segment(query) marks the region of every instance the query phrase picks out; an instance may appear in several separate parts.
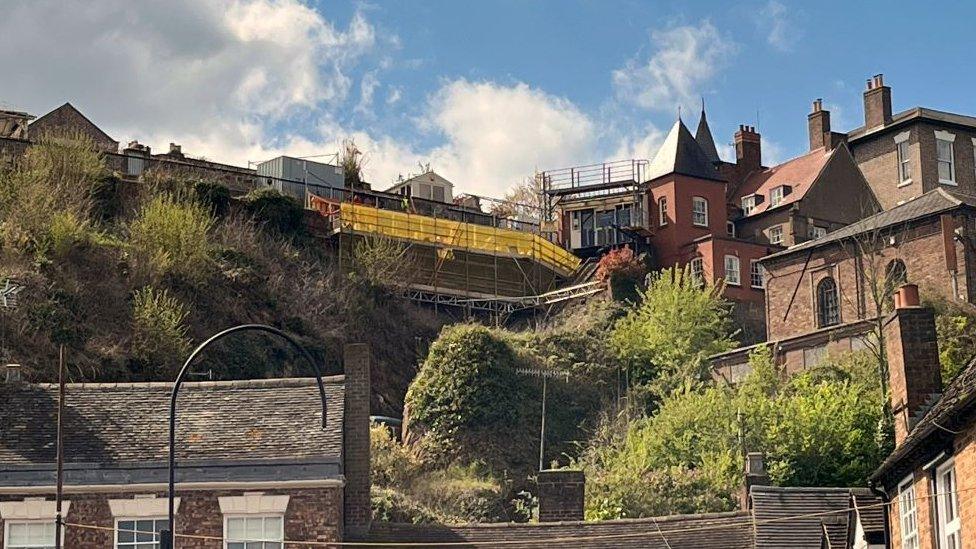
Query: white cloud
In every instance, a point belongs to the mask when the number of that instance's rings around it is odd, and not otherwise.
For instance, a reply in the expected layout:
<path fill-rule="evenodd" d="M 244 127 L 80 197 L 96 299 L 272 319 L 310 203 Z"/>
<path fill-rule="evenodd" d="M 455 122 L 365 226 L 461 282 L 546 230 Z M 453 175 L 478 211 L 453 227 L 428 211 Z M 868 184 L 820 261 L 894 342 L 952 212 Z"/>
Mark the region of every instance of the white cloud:
<path fill-rule="evenodd" d="M 801 31 L 793 23 L 790 17 L 789 11 L 786 6 L 777 0 L 770 0 L 760 11 L 757 23 L 763 31 L 767 32 L 767 42 L 775 48 L 783 52 L 790 52 L 802 35 Z"/>
<path fill-rule="evenodd" d="M 732 40 L 722 35 L 710 21 L 704 21 L 697 26 L 688 25 L 653 31 L 651 35 L 652 54 L 648 59 L 634 58 L 612 73 L 613 84 L 619 99 L 649 109 L 664 111 L 676 111 L 678 106 L 690 106 L 697 103 L 697 97 L 704 92 L 704 88 L 728 62 L 729 58 L 739 49 Z"/>
<path fill-rule="evenodd" d="M 360 98 L 359 103 L 355 106 L 355 111 L 365 114 L 371 114 L 374 93 L 380 84 L 375 71 L 368 71 L 362 78 L 360 84 Z"/>

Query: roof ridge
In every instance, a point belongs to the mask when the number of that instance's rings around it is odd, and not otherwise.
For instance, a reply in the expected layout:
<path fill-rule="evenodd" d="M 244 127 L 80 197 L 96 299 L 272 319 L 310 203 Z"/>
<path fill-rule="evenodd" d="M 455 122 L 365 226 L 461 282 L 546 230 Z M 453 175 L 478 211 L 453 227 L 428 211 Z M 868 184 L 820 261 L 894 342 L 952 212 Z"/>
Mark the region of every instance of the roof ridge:
<path fill-rule="evenodd" d="M 294 387 L 316 385 L 316 377 L 291 377 L 289 378 L 273 378 L 234 380 L 191 381 L 182 383 L 182 387 L 188 389 L 223 388 L 253 388 L 276 387 Z M 147 382 L 91 382 L 67 383 L 66 388 L 83 389 L 169 389 L 173 387 L 173 382 L 153 381 Z M 344 374 L 328 376 L 322 376 L 323 384 L 339 384 L 344 382 Z M 37 387 L 45 389 L 54 389 L 58 388 L 58 383 L 27 383 L 20 387 Z"/>

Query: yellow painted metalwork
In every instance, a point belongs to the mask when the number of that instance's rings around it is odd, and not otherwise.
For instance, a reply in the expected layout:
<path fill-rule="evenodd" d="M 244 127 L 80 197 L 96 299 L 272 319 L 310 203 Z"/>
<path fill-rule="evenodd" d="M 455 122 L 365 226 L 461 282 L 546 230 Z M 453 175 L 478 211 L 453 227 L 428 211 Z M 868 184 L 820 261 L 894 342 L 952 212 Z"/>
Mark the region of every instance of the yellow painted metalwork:
<path fill-rule="evenodd" d="M 342 203 L 340 207 L 340 226 L 342 231 L 364 234 L 375 234 L 398 239 L 425 243 L 449 249 L 466 249 L 473 252 L 531 258 L 566 276 L 575 271 L 581 262 L 575 255 L 536 234 L 420 215 L 380 209 L 355 203 Z"/>

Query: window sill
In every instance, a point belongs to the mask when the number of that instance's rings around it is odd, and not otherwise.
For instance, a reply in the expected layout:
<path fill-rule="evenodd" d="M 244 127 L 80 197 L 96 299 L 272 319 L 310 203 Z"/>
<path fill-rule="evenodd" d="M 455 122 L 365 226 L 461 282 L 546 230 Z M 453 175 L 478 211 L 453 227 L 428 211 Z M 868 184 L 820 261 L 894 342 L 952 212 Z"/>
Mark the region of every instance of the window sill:
<path fill-rule="evenodd" d="M 741 283 L 734 283 L 726 280 L 726 285 L 729 286 L 740 287 L 741 285 Z"/>
<path fill-rule="evenodd" d="M 896 186 L 900 188 L 908 186 L 912 184 L 913 180 L 912 179 L 908 179 L 901 182 Z"/>
<path fill-rule="evenodd" d="M 957 182 L 953 180 L 947 180 L 939 179 L 939 183 L 941 184 L 953 186 L 958 186 Z"/>
<path fill-rule="evenodd" d="M 697 223 L 693 223 L 693 226 L 701 228 L 708 228 L 708 224 L 707 223 L 703 224 Z"/>
<path fill-rule="evenodd" d="M 755 290 L 764 290 L 765 288 L 764 286 L 760 286 L 752 285 L 751 288 Z"/>

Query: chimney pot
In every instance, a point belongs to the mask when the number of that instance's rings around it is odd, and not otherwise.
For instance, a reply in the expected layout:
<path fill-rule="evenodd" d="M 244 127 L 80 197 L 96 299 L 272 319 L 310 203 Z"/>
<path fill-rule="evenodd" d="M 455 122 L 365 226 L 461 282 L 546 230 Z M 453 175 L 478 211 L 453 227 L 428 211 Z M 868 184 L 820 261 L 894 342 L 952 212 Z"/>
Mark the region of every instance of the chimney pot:
<path fill-rule="evenodd" d="M 19 364 L 6 364 L 4 367 L 4 377 L 5 383 L 11 384 L 23 382 L 23 367 Z"/>
<path fill-rule="evenodd" d="M 920 307 L 920 302 L 918 286 L 915 284 L 905 284 L 898 289 L 896 296 L 896 308 L 911 308 Z"/>

